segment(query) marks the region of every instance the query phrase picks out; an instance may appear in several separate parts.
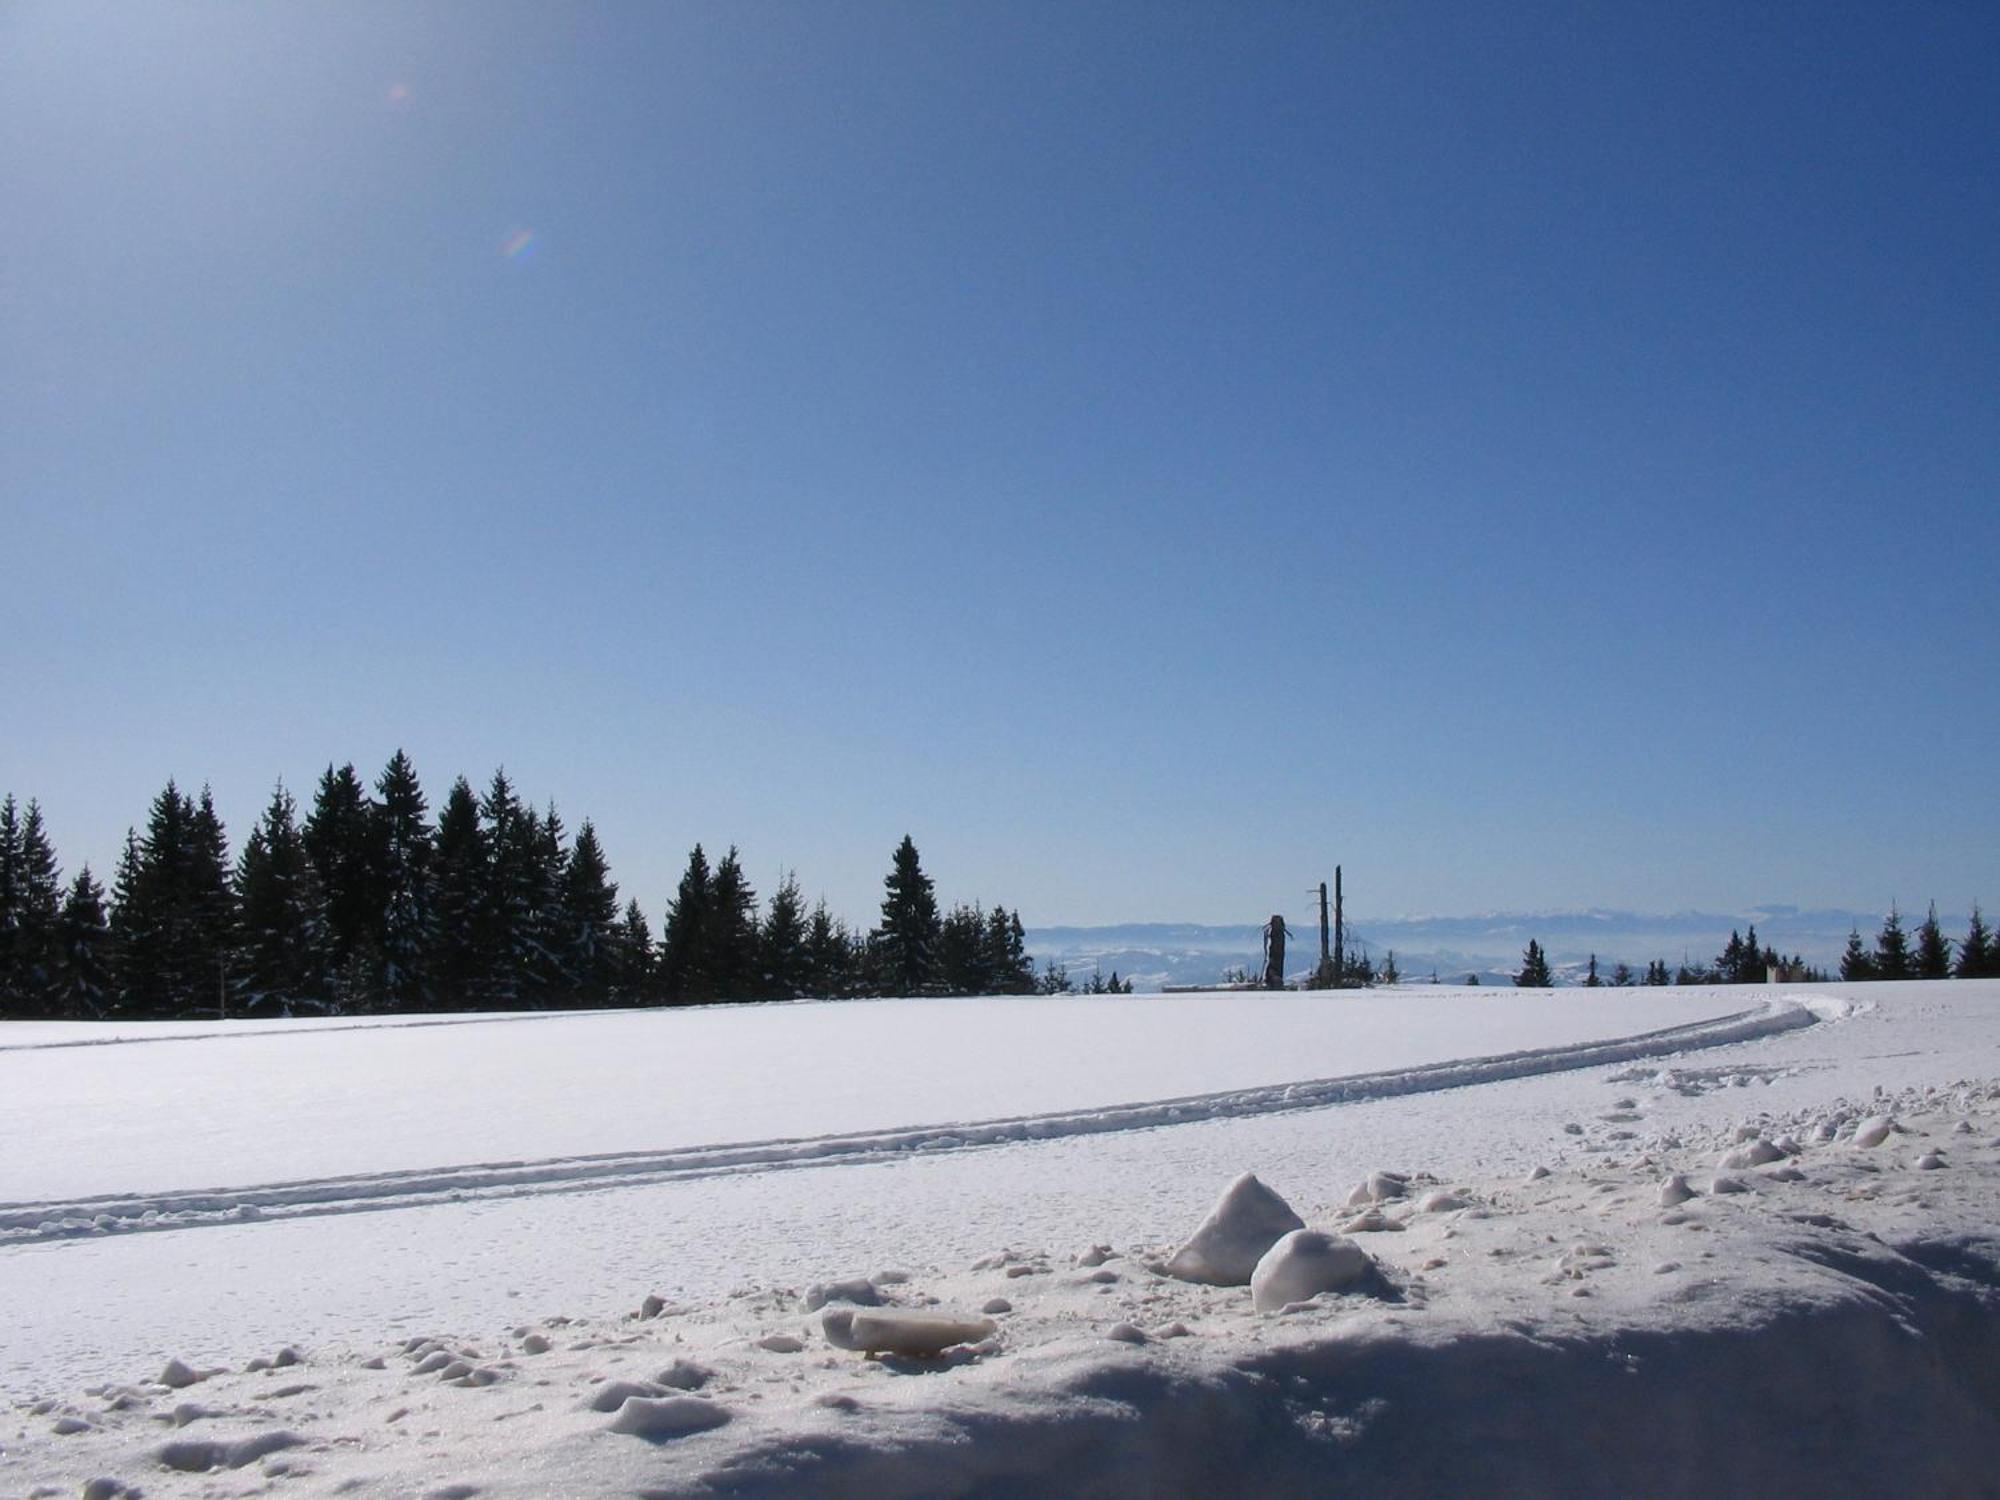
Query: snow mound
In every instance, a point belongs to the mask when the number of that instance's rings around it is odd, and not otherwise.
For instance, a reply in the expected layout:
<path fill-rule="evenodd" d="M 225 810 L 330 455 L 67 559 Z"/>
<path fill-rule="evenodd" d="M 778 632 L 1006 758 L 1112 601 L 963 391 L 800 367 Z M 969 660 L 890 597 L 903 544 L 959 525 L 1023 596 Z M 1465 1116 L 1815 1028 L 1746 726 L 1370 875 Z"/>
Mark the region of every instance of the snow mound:
<path fill-rule="evenodd" d="M 1327 1292 L 1345 1292 L 1364 1284 L 1373 1274 L 1374 1262 L 1352 1240 L 1301 1227 L 1283 1236 L 1266 1252 L 1255 1267 L 1250 1281 L 1253 1307 L 1260 1312 L 1271 1312 Z"/>
<path fill-rule="evenodd" d="M 1193 1235 L 1166 1263 L 1166 1273 L 1181 1280 L 1223 1286 L 1248 1285 L 1261 1257 L 1283 1236 L 1306 1225 L 1283 1198 L 1247 1171 L 1231 1182 Z"/>
<path fill-rule="evenodd" d="M 621 1405 L 608 1428 L 611 1432 L 640 1438 L 649 1442 L 660 1443 L 723 1426 L 733 1418 L 730 1410 L 711 1401 L 692 1396 L 649 1397 L 631 1396 Z"/>

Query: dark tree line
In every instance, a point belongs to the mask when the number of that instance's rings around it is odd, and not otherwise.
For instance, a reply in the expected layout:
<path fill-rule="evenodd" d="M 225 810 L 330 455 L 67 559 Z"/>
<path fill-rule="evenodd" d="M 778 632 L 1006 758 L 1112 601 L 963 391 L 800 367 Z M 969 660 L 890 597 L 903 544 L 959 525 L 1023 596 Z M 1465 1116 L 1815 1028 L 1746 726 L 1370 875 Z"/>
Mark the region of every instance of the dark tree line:
<path fill-rule="evenodd" d="M 1806 964 L 1802 957 L 1783 958 L 1774 948 L 1760 944 L 1753 924 L 1745 936 L 1732 930 L 1729 941 L 1711 965 L 1684 963 L 1671 974 L 1664 960 L 1651 960 L 1641 977 L 1622 961 L 1616 965 L 1609 979 L 1609 987 L 1740 984 L 1765 984 L 1774 971 L 1784 983 L 1824 981 L 1825 973 Z M 1550 987 L 1555 980 L 1540 943 L 1531 938 L 1513 982 L 1520 987 Z M 1590 955 L 1583 987 L 1605 987 L 1599 972 L 1596 954 Z"/>
<path fill-rule="evenodd" d="M 129 831 L 108 893 L 86 865 L 66 886 L 37 804 L 0 800 L 0 1016 L 119 1017 L 580 1008 L 865 995 L 1027 993 L 1037 986 L 1018 913 L 960 904 L 943 913 L 909 837 L 895 851 L 877 927 L 858 934 L 819 903 L 809 911 L 791 874 L 761 906 L 733 846 L 713 867 L 696 845 L 657 939 L 636 900 L 622 902 L 594 826 L 586 819 L 571 838 L 556 808 L 524 805 L 503 771 L 479 795 L 459 776 L 433 820 L 413 766 L 399 750 L 370 789 L 351 765 L 325 770 L 306 814 L 279 785 L 234 860 L 208 788 L 194 799 L 170 781 L 152 803 L 143 831 Z"/>
<path fill-rule="evenodd" d="M 1871 949 L 1865 945 L 1857 929 L 1852 931 L 1840 963 L 1841 978 L 1848 981 L 1928 980 L 1950 978 L 2000 978 L 2000 947 L 1975 903 L 1970 916 L 1966 936 L 1955 943 L 1943 935 L 1933 901 L 1926 917 L 1913 936 L 1905 931 L 1899 911 L 1893 905 Z"/>

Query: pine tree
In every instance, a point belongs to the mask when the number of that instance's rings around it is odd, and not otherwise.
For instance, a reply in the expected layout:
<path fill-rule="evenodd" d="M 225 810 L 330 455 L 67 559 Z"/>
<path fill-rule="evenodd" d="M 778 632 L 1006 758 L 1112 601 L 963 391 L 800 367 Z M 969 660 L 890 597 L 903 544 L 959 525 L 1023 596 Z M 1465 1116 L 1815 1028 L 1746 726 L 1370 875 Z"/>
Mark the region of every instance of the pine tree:
<path fill-rule="evenodd" d="M 715 867 L 711 889 L 710 965 L 714 996 L 725 1001 L 763 998 L 757 900 L 742 871 L 739 852 L 733 844 Z"/>
<path fill-rule="evenodd" d="M 1851 929 L 1850 936 L 1840 962 L 1840 974 L 1843 981 L 1852 982 L 1869 981 L 1878 978 L 1873 957 L 1865 947 L 1857 929 Z"/>
<path fill-rule="evenodd" d="M 635 898 L 629 901 L 617 937 L 613 986 L 610 1003 L 625 1006 L 642 1006 L 656 1003 L 655 953 L 649 924 Z"/>
<path fill-rule="evenodd" d="M 1927 980 L 1945 979 L 1951 976 L 1951 955 L 1949 941 L 1942 936 L 1934 901 L 1929 904 L 1928 916 L 1918 929 L 1914 964 L 1916 977 Z"/>
<path fill-rule="evenodd" d="M 192 805 L 171 778 L 151 806 L 145 836 L 129 838 L 115 891 L 114 927 L 120 948 L 119 1009 L 134 1017 L 179 1015 L 192 1005 L 196 979 L 189 955 L 187 897 L 190 882 Z"/>
<path fill-rule="evenodd" d="M 236 879 L 240 935 L 231 982 L 232 997 L 242 1009 L 288 1015 L 302 1009 L 323 1012 L 333 1008 L 336 958 L 325 901 L 314 864 L 296 822 L 296 803 L 280 782 L 238 860 Z"/>
<path fill-rule="evenodd" d="M 855 970 L 854 943 L 846 928 L 832 917 L 822 898 L 815 906 L 808 923 L 805 945 L 806 972 L 805 995 L 819 998 L 843 998 L 853 992 Z"/>
<path fill-rule="evenodd" d="M 113 1003 L 112 978 L 108 967 L 110 938 L 103 891 L 86 864 L 70 886 L 57 919 L 57 938 L 60 957 L 51 1010 L 56 1015 L 78 1018 L 97 1018 L 106 1015 Z"/>
<path fill-rule="evenodd" d="M 20 1014 L 26 1009 L 20 970 L 21 927 L 25 902 L 22 837 L 19 811 L 14 797 L 10 792 L 0 803 L 0 1014 Z"/>
<path fill-rule="evenodd" d="M 534 901 L 539 859 L 538 817 L 523 809 L 503 769 L 497 770 L 479 806 L 482 832 L 488 853 L 485 884 L 481 893 L 478 929 L 487 960 L 477 1003 L 482 1009 L 509 1010 L 521 1008 L 524 993 L 532 984 L 533 963 L 531 953 Z"/>
<path fill-rule="evenodd" d="M 567 915 L 564 899 L 570 855 L 564 843 L 564 825 L 552 800 L 542 815 L 527 812 L 525 834 L 529 848 L 525 941 L 523 945 L 524 1003 L 533 1008 L 577 1004 L 568 960 Z"/>
<path fill-rule="evenodd" d="M 1875 976 L 1884 980 L 1900 980 L 1914 977 L 1914 968 L 1899 913 L 1892 903 L 1892 908 L 1878 937 L 1874 957 Z"/>
<path fill-rule="evenodd" d="M 435 930 L 432 976 L 438 1002 L 444 1010 L 467 1010 L 480 1004 L 487 988 L 488 952 L 484 944 L 483 902 L 488 880 L 489 852 L 485 833 L 481 826 L 477 799 L 465 777 L 455 779 L 439 817 L 433 854 Z"/>
<path fill-rule="evenodd" d="M 620 945 L 618 887 L 609 877 L 608 867 L 592 823 L 587 818 L 578 829 L 563 875 L 558 956 L 569 977 L 568 1004 L 594 1008 L 609 1004 L 619 979 Z"/>
<path fill-rule="evenodd" d="M 1653 987 L 1666 987 L 1670 982 L 1669 970 L 1664 960 L 1656 959 L 1649 962 L 1644 981 L 1645 985 Z"/>
<path fill-rule="evenodd" d="M 56 856 L 47 837 L 38 803 L 30 799 L 20 830 L 20 911 L 15 960 L 23 1001 L 38 1014 L 51 1014 L 60 956 L 58 925 L 63 893 Z"/>
<path fill-rule="evenodd" d="M 1602 982 L 1598 974 L 1597 959 L 1593 951 L 1589 956 L 1585 987 L 1602 987 Z"/>
<path fill-rule="evenodd" d="M 1715 968 L 1719 983 L 1734 984 L 1743 982 L 1745 944 L 1737 932 L 1732 928 L 1730 939 L 1717 960 Z"/>
<path fill-rule="evenodd" d="M 1030 994 L 1036 991 L 1036 976 L 1032 960 L 1025 951 L 1024 934 L 1017 912 L 1011 913 L 1004 907 L 996 906 L 988 918 L 983 947 L 983 961 L 988 971 L 990 992 L 996 994 Z"/>
<path fill-rule="evenodd" d="M 1635 981 L 1633 972 L 1627 963 L 1620 961 L 1614 968 L 1611 981 L 1613 987 L 1632 987 Z"/>
<path fill-rule="evenodd" d="M 376 830 L 373 846 L 378 859 L 377 890 L 383 906 L 377 923 L 379 964 L 374 994 L 382 1009 L 396 1014 L 432 1009 L 436 1002 L 430 975 L 437 929 L 432 882 L 433 839 L 426 820 L 427 804 L 410 759 L 399 748 L 376 783 Z"/>
<path fill-rule="evenodd" d="M 2000 955 L 1996 955 L 1994 938 L 1975 903 L 1969 921 L 1967 935 L 1959 944 L 1959 954 L 1954 973 L 1957 978 L 1981 978 L 1992 977 L 2000 965 Z"/>
<path fill-rule="evenodd" d="M 668 1004 L 704 1003 L 716 997 L 710 965 L 713 879 L 701 844 L 695 844 L 675 896 L 667 912 L 659 957 L 659 983 L 664 998 Z"/>
<path fill-rule="evenodd" d="M 1533 988 L 1552 987 L 1552 976 L 1543 951 L 1536 940 L 1530 939 L 1524 954 L 1524 961 L 1514 980 L 1516 987 Z"/>
<path fill-rule="evenodd" d="M 214 807 L 211 789 L 205 784 L 189 823 L 189 855 L 186 892 L 187 964 L 192 990 L 185 1005 L 202 1012 L 212 1005 L 219 1011 L 225 1006 L 229 966 L 236 940 L 236 906 L 226 834 Z"/>
<path fill-rule="evenodd" d="M 1393 986 L 1400 982 L 1401 974 L 1397 966 L 1393 949 L 1387 951 L 1385 959 L 1378 976 L 1378 982 L 1384 986 Z"/>
<path fill-rule="evenodd" d="M 809 959 L 806 945 L 808 920 L 800 887 L 793 872 L 786 872 L 769 902 L 759 936 L 761 992 L 777 999 L 796 999 L 808 993 Z"/>
<path fill-rule="evenodd" d="M 937 983 L 937 951 L 940 923 L 932 881 L 923 873 L 915 844 L 907 834 L 893 855 L 892 870 L 885 879 L 885 896 L 881 910 L 881 923 L 872 936 L 877 944 L 883 980 L 896 995 L 922 995 Z"/>
<path fill-rule="evenodd" d="M 961 904 L 954 906 L 941 920 L 937 945 L 937 983 L 949 995 L 971 995 L 991 992 L 990 978 L 985 960 L 986 917 L 982 909 Z"/>
<path fill-rule="evenodd" d="M 147 948 L 149 912 L 144 897 L 143 859 L 136 830 L 130 828 L 115 872 L 107 921 L 108 937 L 106 948 L 110 978 L 110 1009 L 128 1015 L 144 1014 L 141 983 L 137 978 L 138 955 Z"/>
<path fill-rule="evenodd" d="M 386 898 L 382 887 L 374 810 L 364 785 L 351 762 L 336 769 L 329 763 L 319 782 L 310 814 L 300 830 L 326 901 L 329 929 L 344 1009 L 365 1009 L 368 999 L 368 975 L 379 970 L 378 950 Z"/>

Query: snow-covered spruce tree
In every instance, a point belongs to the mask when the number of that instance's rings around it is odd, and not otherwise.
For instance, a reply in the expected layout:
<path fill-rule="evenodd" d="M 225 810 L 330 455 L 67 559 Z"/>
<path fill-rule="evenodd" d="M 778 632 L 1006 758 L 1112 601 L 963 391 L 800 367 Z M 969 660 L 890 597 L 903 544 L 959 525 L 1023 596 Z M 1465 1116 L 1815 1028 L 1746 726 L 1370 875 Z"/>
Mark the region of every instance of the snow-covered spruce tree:
<path fill-rule="evenodd" d="M 57 921 L 59 958 L 52 1010 L 55 1015 L 79 1018 L 100 1018 L 109 1012 L 113 999 L 109 967 L 110 937 L 103 890 L 86 865 L 70 885 Z"/>
<path fill-rule="evenodd" d="M 921 870 L 920 858 L 912 838 L 906 835 L 893 855 L 891 872 L 886 876 L 880 924 L 871 936 L 879 967 L 879 980 L 894 995 L 920 995 L 933 989 L 938 981 L 937 961 L 940 921 L 932 880 Z"/>
<path fill-rule="evenodd" d="M 1918 929 L 1914 963 L 1916 977 L 1927 980 L 1945 979 L 1951 976 L 1952 960 L 1949 941 L 1941 933 L 1934 901 L 1929 904 L 1928 916 Z"/>
<path fill-rule="evenodd" d="M 702 847 L 698 842 L 694 847 L 666 915 L 658 960 L 658 981 L 663 1000 L 670 1005 L 702 1003 L 714 998 L 715 992 L 710 965 L 713 888 L 713 879 Z"/>
<path fill-rule="evenodd" d="M 769 901 L 759 936 L 761 991 L 770 998 L 795 999 L 808 993 L 809 961 L 806 946 L 808 918 L 800 888 L 794 873 L 787 870 Z"/>
<path fill-rule="evenodd" d="M 1543 951 L 1536 940 L 1530 939 L 1524 954 L 1524 964 L 1513 979 L 1516 986 L 1539 988 L 1552 986 L 1552 976 Z"/>
<path fill-rule="evenodd" d="M 1892 908 L 1877 939 L 1874 957 L 1875 977 L 1884 980 L 1900 980 L 1914 977 L 1914 968 L 1899 913 L 1892 903 Z"/>
<path fill-rule="evenodd" d="M 432 892 L 435 933 L 430 972 L 438 1005 L 447 1011 L 474 1009 L 485 994 L 488 963 L 483 940 L 482 904 L 488 879 L 489 852 L 485 833 L 481 826 L 477 798 L 463 775 L 454 781 L 439 816 L 432 865 Z"/>
<path fill-rule="evenodd" d="M 737 848 L 733 844 L 715 867 L 711 888 L 710 915 L 710 972 L 714 997 L 725 1001 L 762 998 L 757 897 L 744 876 Z"/>
<path fill-rule="evenodd" d="M 1996 971 L 1996 956 L 1994 939 L 1975 902 L 1968 923 L 1967 936 L 1959 943 L 1959 954 L 1953 975 L 1959 978 L 1979 978 L 1992 977 Z"/>
<path fill-rule="evenodd" d="M 427 804 L 411 761 L 399 748 L 376 783 L 374 848 L 379 860 L 377 891 L 383 906 L 377 922 L 378 940 L 374 1000 L 381 1009 L 394 1013 L 430 1010 L 437 1004 L 431 981 L 432 954 L 436 938 L 434 895 L 431 887 L 434 844 L 426 818 Z"/>
<path fill-rule="evenodd" d="M 1589 958 L 1586 978 L 1584 982 L 1586 987 L 1602 987 L 1602 982 L 1598 974 L 1597 959 L 1595 953 L 1590 953 Z"/>
<path fill-rule="evenodd" d="M 239 939 L 232 968 L 230 988 L 233 1006 L 249 1012 L 289 1015 L 301 1010 L 323 1013 L 333 1008 L 336 955 L 317 871 L 297 825 L 295 801 L 281 783 L 243 848 L 236 871 Z"/>
<path fill-rule="evenodd" d="M 608 865 L 592 823 L 587 818 L 578 829 L 563 875 L 559 938 L 561 963 L 568 976 L 568 1004 L 595 1009 L 611 1003 L 618 979 L 620 931 L 617 884 L 609 879 Z"/>

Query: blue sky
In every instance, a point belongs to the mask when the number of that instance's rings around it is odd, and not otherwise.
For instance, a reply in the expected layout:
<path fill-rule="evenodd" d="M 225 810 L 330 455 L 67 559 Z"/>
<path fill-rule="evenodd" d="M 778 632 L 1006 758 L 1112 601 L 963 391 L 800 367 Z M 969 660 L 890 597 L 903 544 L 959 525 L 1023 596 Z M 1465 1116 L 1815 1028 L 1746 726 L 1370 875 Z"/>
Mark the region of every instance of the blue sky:
<path fill-rule="evenodd" d="M 597 824 L 619 880 L 656 918 L 691 843 L 738 844 L 760 890 L 786 866 L 852 918 L 871 917 L 894 843 L 913 833 L 944 896 L 1017 904 L 1028 921 L 1259 920 L 1344 863 L 1354 909 L 1379 914 L 1575 906 L 2000 905 L 1994 569 L 2000 556 L 2000 13 L 1991 6 L 772 4 L 28 4 L 0 8 L 0 696 L 0 789 L 40 798 L 66 865 L 106 867 L 164 778 L 211 784 L 238 843 L 279 776 L 304 796 L 329 758 L 375 773 L 405 746 L 433 798 L 504 763 L 522 793 Z"/>

